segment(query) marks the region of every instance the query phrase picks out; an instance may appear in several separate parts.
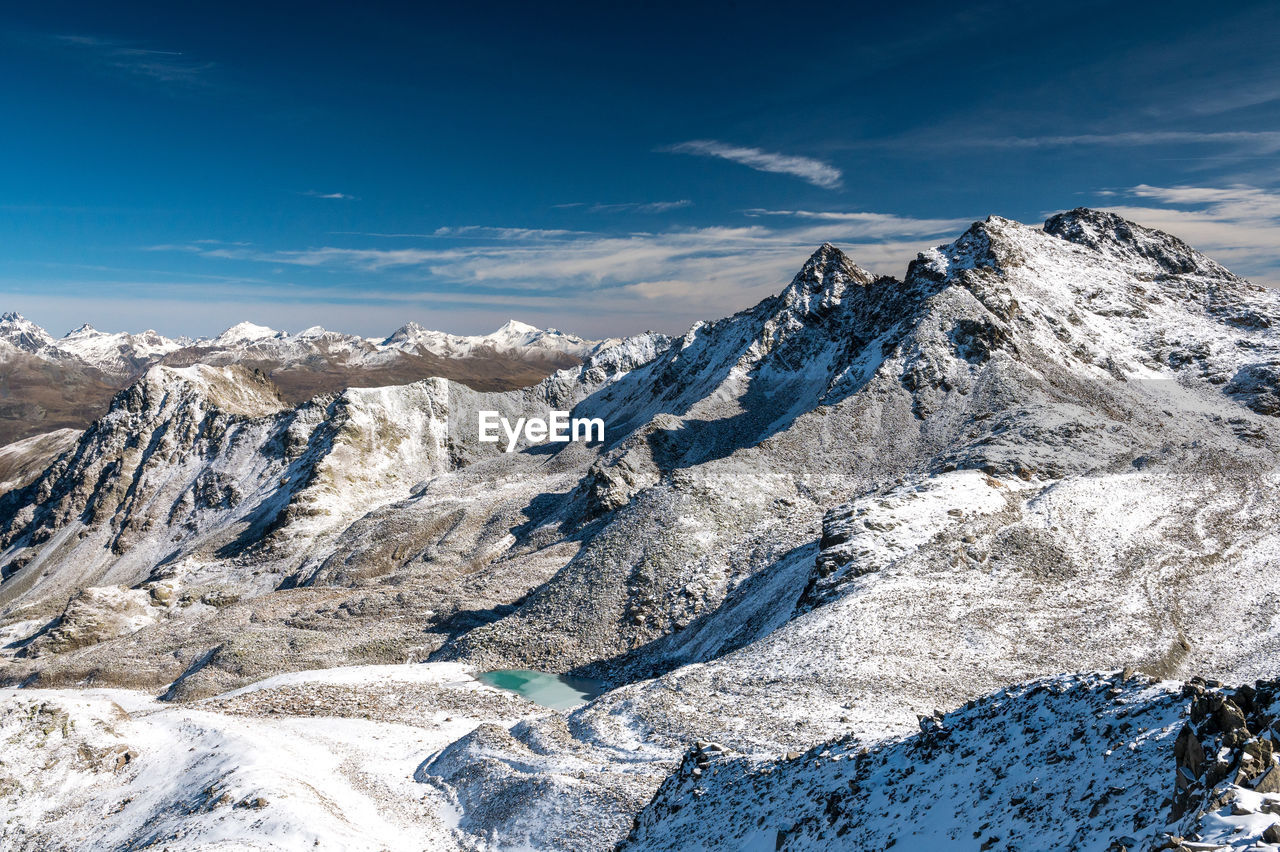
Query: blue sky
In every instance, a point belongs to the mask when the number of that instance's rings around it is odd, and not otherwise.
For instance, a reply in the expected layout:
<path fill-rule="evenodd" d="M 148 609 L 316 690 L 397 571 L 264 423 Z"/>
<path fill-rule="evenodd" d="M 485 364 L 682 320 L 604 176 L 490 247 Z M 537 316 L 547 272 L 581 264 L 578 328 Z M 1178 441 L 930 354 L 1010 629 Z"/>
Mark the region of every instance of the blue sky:
<path fill-rule="evenodd" d="M 949 239 L 990 212 L 1029 222 L 1078 205 L 1105 207 L 1180 235 L 1237 271 L 1265 283 L 1280 283 L 1280 10 L 1275 3 L 832 3 L 584 4 L 62 3 L 0 5 L 0 163 L 0 308 L 18 310 L 58 334 L 78 325 L 204 336 L 244 319 L 296 331 L 315 324 L 374 336 L 411 321 L 464 334 L 491 330 L 510 317 L 592 336 L 655 329 L 673 332 L 746 306 L 781 288 L 817 244 L 832 240 L 873 271 L 900 275 L 917 250 Z"/>

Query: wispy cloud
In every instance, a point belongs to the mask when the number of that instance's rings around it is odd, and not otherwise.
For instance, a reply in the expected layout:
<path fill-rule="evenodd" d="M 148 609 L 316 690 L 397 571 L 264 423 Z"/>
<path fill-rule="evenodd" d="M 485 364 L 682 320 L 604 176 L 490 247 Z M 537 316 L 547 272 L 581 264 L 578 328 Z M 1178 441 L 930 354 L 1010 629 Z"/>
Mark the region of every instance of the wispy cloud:
<path fill-rule="evenodd" d="M 676 201 L 595 203 L 577 202 L 552 205 L 552 209 L 583 209 L 591 213 L 611 213 L 626 212 L 649 213 L 660 213 L 693 206 L 693 202 L 687 199 L 675 200 Z"/>
<path fill-rule="evenodd" d="M 456 300 L 456 304 L 528 305 L 531 311 L 550 312 L 554 306 L 588 323 L 588 327 L 613 333 L 636 329 L 640 323 L 680 332 L 693 321 L 729 314 L 780 290 L 814 248 L 827 240 L 844 246 L 857 262 L 874 271 L 900 275 L 917 252 L 952 236 L 970 222 L 962 219 L 917 219 L 889 214 L 851 212 L 757 211 L 741 225 L 608 234 L 591 232 L 469 226 L 444 228 L 412 238 L 430 237 L 435 245 L 363 246 L 330 245 L 310 248 L 269 250 L 256 246 L 193 243 L 168 247 L 210 259 L 323 269 L 335 275 L 369 276 L 387 289 L 400 288 L 414 299 Z M 561 317 L 551 321 L 572 326 Z"/>
<path fill-rule="evenodd" d="M 541 229 L 510 227 L 498 227 L 470 225 L 466 226 L 439 227 L 430 235 L 439 238 L 462 238 L 507 241 L 550 240 L 581 236 L 590 232 L 561 229 Z"/>
<path fill-rule="evenodd" d="M 665 152 L 722 158 L 760 171 L 792 175 L 821 188 L 834 189 L 842 185 L 842 173 L 840 169 L 822 161 L 806 157 L 769 152 L 756 148 L 736 146 L 713 140 L 692 140 L 659 149 Z"/>
<path fill-rule="evenodd" d="M 1258 219 L 1270 220 L 1280 218 L 1280 192 L 1247 185 L 1234 185 L 1226 187 L 1181 186 L 1173 187 L 1159 187 L 1142 184 L 1129 190 L 1134 196 L 1153 199 L 1168 204 L 1197 206 L 1216 216 L 1235 221 Z M 1274 244 L 1280 249 L 1280 234 Z"/>
<path fill-rule="evenodd" d="M 944 145 L 1004 149 L 1029 149 L 1086 146 L 1132 147 L 1177 144 L 1214 145 L 1261 154 L 1280 153 L 1280 132 L 1268 131 L 1225 131 L 1205 132 L 1164 130 L 1159 131 L 1123 132 L 1104 134 L 1091 134 L 993 137 L 985 138 L 947 138 Z"/>
<path fill-rule="evenodd" d="M 1223 263 L 1237 273 L 1264 283 L 1280 284 L 1280 190 L 1241 184 L 1217 187 L 1188 185 L 1161 187 L 1142 184 L 1123 191 L 1117 195 L 1129 201 L 1107 205 L 1107 209 L 1141 224 L 1174 234 Z"/>
<path fill-rule="evenodd" d="M 300 194 L 306 196 L 320 199 L 341 200 L 355 200 L 356 196 L 340 192 L 322 192 L 314 190 L 308 190 Z"/>
<path fill-rule="evenodd" d="M 865 239 L 895 236 L 921 236 L 948 233 L 965 227 L 972 221 L 968 219 L 924 219 L 872 212 L 863 212 L 788 210 L 776 210 L 755 208 L 744 211 L 746 215 L 754 217 L 784 217 L 796 219 L 838 223 L 847 234 Z"/>
<path fill-rule="evenodd" d="M 209 85 L 207 74 L 216 67 L 214 62 L 197 60 L 179 51 L 148 49 L 125 42 L 95 36 L 71 34 L 53 36 L 54 43 L 76 52 L 84 59 L 104 69 L 124 74 L 134 78 L 181 87 L 203 87 Z"/>

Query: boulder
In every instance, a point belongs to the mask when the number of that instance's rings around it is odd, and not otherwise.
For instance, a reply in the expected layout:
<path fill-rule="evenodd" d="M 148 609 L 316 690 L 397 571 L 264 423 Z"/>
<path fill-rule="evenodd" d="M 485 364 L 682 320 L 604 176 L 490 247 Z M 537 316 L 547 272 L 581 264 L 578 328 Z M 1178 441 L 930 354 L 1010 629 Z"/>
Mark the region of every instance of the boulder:
<path fill-rule="evenodd" d="M 1177 772 L 1177 790 L 1184 791 L 1203 775 L 1205 769 L 1206 757 L 1202 744 L 1189 725 L 1184 725 L 1175 742 L 1174 749 Z"/>

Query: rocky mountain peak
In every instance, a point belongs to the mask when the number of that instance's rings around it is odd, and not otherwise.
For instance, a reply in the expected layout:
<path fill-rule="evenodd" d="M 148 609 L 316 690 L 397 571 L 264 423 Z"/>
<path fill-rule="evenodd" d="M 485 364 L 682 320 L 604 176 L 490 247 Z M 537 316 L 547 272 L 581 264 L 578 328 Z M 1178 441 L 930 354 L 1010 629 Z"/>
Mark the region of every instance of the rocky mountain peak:
<path fill-rule="evenodd" d="M 390 345 L 399 342 L 411 341 L 412 340 L 427 330 L 417 322 L 410 321 L 396 330 L 383 341 L 383 345 Z"/>
<path fill-rule="evenodd" d="M 7 312 L 0 316 L 0 338 L 26 351 L 34 351 L 42 348 L 52 342 L 52 337 L 42 328 L 16 312 Z"/>
<path fill-rule="evenodd" d="M 1087 208 L 1078 208 L 1051 216 L 1044 224 L 1044 233 L 1096 250 L 1114 260 L 1154 264 L 1162 273 L 1178 275 L 1196 274 L 1211 277 L 1235 278 L 1225 268 L 1172 235 L 1139 225 L 1113 213 Z"/>
<path fill-rule="evenodd" d="M 830 243 L 824 243 L 809 258 L 782 294 L 783 302 L 790 306 L 813 309 L 838 303 L 850 287 L 864 287 L 875 281 L 875 276 L 858 266 L 842 251 Z"/>
<path fill-rule="evenodd" d="M 866 285 L 875 280 L 875 276 L 858 266 L 842 251 L 830 243 L 824 243 L 815 251 L 805 263 L 796 278 L 809 283 L 818 283 L 825 287 L 830 287 L 840 282 Z"/>

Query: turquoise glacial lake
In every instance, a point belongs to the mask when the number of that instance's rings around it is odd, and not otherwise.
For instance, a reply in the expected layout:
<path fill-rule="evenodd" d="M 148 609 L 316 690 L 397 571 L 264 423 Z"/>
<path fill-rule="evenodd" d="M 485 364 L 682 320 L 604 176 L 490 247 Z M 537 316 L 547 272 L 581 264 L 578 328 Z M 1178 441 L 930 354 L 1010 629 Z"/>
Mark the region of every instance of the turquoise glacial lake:
<path fill-rule="evenodd" d="M 557 710 L 570 709 L 581 705 L 606 691 L 599 681 L 528 670 L 513 669 L 509 670 L 498 670 L 481 673 L 476 676 L 479 681 L 493 687 L 515 693 L 539 705 Z"/>

